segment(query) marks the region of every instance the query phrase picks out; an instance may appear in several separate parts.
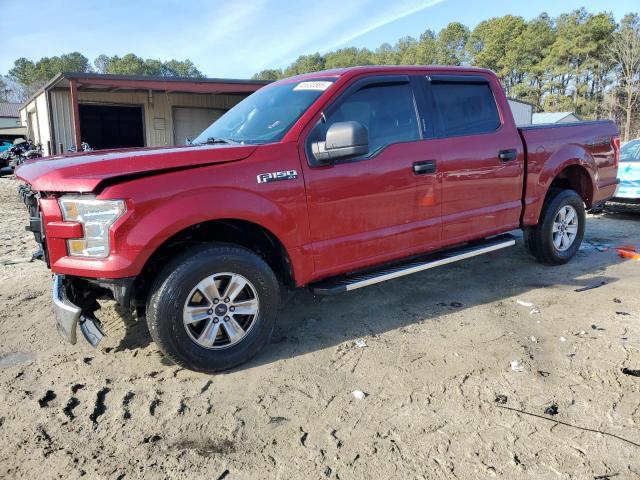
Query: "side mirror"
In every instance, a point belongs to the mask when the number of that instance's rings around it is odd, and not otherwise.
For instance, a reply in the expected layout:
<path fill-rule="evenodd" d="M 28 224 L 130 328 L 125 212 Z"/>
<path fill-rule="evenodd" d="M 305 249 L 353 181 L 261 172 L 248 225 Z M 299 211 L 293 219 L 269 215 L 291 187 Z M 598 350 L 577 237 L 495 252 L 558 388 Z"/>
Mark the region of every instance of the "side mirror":
<path fill-rule="evenodd" d="M 337 122 L 331 125 L 327 131 L 325 141 L 320 141 L 312 143 L 312 153 L 319 165 L 326 165 L 337 159 L 348 159 L 367 154 L 369 152 L 368 137 L 368 133 L 365 127 L 357 121 L 347 121 L 345 122 Z"/>

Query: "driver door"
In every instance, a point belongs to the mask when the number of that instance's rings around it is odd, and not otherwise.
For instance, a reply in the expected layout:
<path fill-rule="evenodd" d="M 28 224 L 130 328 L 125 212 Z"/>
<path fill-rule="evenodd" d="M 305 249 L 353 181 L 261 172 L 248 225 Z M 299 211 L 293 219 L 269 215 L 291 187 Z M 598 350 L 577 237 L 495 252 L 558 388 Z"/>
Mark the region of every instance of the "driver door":
<path fill-rule="evenodd" d="M 331 275 L 395 259 L 437 247 L 441 238 L 440 199 L 440 185 L 436 170 L 438 155 L 425 138 L 431 135 L 424 130 L 419 114 L 412 84 L 407 76 L 395 76 L 369 77 L 355 82 L 324 113 L 323 118 L 309 135 L 305 147 L 306 159 L 303 163 L 311 237 L 316 273 L 320 275 Z M 369 141 L 369 154 L 345 160 L 335 160 L 331 165 L 314 166 L 309 142 L 321 138 L 334 122 L 357 121 L 367 129 Z"/>

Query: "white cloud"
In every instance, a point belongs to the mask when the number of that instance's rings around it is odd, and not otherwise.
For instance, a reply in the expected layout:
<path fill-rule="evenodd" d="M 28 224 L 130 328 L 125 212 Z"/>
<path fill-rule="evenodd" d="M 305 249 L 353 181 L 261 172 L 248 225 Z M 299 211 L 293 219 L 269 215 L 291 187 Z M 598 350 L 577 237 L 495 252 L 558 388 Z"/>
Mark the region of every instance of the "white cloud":
<path fill-rule="evenodd" d="M 328 49 L 333 49 L 343 45 L 357 38 L 384 26 L 436 5 L 445 1 L 446 0 L 432 0 L 425 2 L 419 2 L 419 4 L 412 7 L 407 5 L 399 9 L 395 12 L 389 12 L 381 18 L 375 20 L 368 25 L 354 32 L 348 34 L 332 45 Z M 397 2 L 394 6 L 398 6 Z"/>
<path fill-rule="evenodd" d="M 342 0 L 332 0 L 323 2 L 319 11 L 313 8 L 302 16 L 315 20 L 294 25 L 286 30 L 287 43 L 283 48 L 273 48 L 259 69 L 269 66 L 286 64 L 292 62 L 298 55 L 317 51 L 325 52 L 347 44 L 357 38 L 384 26 L 442 2 L 443 0 L 401 0 L 393 2 L 389 2 L 374 0 L 358 0 L 346 2 Z"/>
<path fill-rule="evenodd" d="M 208 11 L 198 19 L 198 28 L 189 34 L 190 42 L 182 41 L 184 56 L 190 57 L 199 65 L 205 66 L 207 73 L 213 76 L 222 75 L 219 69 L 232 72 L 257 71 L 289 63 L 302 53 L 323 52 L 345 44 L 360 36 L 434 5 L 445 0 L 398 0 L 392 3 L 381 0 L 327 0 L 320 2 L 300 1 L 276 5 L 274 1 L 252 0 L 229 6 L 202 9 Z"/>

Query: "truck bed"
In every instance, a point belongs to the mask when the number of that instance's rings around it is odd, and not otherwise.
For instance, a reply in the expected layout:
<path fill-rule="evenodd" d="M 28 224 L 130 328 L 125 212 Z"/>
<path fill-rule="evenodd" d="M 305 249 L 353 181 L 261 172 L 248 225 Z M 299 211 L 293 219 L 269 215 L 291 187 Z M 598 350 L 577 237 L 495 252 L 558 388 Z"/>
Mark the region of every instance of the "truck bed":
<path fill-rule="evenodd" d="M 527 159 L 523 198 L 524 209 L 522 222 L 524 226 L 536 224 L 549 184 L 567 167 L 567 159 L 571 159 L 571 165 L 584 167 L 590 173 L 590 178 L 582 178 L 582 182 L 591 182 L 591 185 L 584 185 L 586 191 L 593 189 L 592 199 L 588 197 L 587 208 L 613 196 L 617 185 L 617 168 L 615 150 L 619 148 L 617 127 L 613 121 L 605 120 L 601 121 L 588 121 L 560 124 L 545 124 L 522 127 L 518 128 L 524 145 Z"/>

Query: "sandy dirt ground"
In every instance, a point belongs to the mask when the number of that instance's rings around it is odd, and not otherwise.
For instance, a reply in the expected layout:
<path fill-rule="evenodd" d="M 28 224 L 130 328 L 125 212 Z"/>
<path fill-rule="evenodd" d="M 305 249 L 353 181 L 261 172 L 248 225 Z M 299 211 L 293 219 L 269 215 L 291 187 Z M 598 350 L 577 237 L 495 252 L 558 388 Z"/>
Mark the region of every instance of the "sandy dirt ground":
<path fill-rule="evenodd" d="M 613 250 L 593 245 L 640 244 L 640 213 L 609 213 L 589 217 L 585 247 L 569 265 L 553 268 L 539 265 L 526 255 L 521 246 L 329 299 L 315 298 L 305 291 L 296 292 L 284 307 L 271 344 L 249 364 L 223 375 L 196 374 L 168 363 L 151 343 L 144 323 L 120 318 L 108 304 L 101 313 L 109 337 L 95 351 L 82 338 L 76 346 L 64 344 L 55 331 L 50 300 L 50 273 L 41 261 L 29 262 L 35 244 L 30 233 L 24 231 L 26 212 L 16 194 L 17 181 L 0 178 L 0 478 L 51 478 L 332 479 L 477 479 L 640 479 L 640 378 L 623 373 L 623 368 L 640 369 L 640 262 L 622 261 Z M 580 292 L 574 290 L 604 282 L 602 287 Z M 357 389 L 367 394 L 361 401 L 351 393 Z M 362 338 L 367 346 L 355 345 Z"/>

